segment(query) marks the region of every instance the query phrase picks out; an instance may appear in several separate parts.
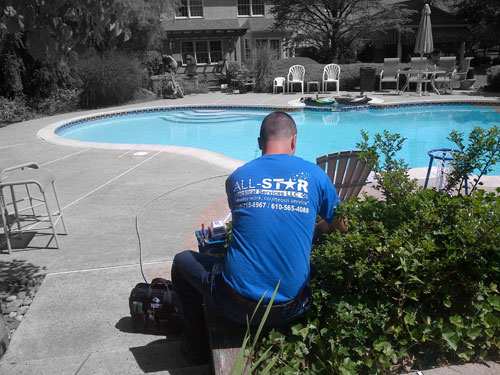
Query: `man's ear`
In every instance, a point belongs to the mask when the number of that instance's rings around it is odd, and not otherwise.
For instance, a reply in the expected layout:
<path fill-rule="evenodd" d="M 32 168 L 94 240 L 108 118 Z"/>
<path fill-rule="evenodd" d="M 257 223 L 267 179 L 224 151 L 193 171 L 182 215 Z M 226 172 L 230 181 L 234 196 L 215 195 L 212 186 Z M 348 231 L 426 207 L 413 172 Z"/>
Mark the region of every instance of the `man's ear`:
<path fill-rule="evenodd" d="M 259 149 L 262 150 L 263 150 L 264 146 L 262 141 L 260 137 L 258 137 L 258 141 Z"/>
<path fill-rule="evenodd" d="M 296 134 L 292 136 L 291 141 L 291 147 L 293 152 L 295 152 L 296 146 L 296 144 L 297 134 Z"/>

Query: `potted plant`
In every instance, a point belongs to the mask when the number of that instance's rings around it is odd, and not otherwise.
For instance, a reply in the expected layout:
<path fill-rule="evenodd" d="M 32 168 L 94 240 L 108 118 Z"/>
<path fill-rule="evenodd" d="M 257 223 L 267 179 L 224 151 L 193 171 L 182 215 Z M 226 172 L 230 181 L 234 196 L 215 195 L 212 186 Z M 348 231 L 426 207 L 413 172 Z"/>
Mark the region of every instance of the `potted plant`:
<path fill-rule="evenodd" d="M 246 77 L 249 73 L 247 68 L 243 65 L 236 62 L 231 62 L 228 66 L 226 72 L 226 81 L 228 86 L 228 90 L 239 93 L 247 93 L 246 81 Z"/>

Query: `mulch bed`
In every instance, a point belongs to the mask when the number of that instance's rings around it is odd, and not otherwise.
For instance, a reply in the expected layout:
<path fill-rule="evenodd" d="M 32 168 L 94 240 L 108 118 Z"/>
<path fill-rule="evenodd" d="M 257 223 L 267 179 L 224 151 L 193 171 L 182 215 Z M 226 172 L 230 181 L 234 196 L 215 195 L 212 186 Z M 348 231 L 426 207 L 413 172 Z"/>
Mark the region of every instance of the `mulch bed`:
<path fill-rule="evenodd" d="M 1 287 L 0 294 L 0 319 L 4 323 L 0 322 L 0 328 L 4 331 L 0 333 L 0 359 L 3 354 L 16 330 L 21 322 L 24 318 L 45 276 L 41 274 L 33 276 L 17 278 L 7 277 L 5 278 L 0 275 L 0 283 Z"/>

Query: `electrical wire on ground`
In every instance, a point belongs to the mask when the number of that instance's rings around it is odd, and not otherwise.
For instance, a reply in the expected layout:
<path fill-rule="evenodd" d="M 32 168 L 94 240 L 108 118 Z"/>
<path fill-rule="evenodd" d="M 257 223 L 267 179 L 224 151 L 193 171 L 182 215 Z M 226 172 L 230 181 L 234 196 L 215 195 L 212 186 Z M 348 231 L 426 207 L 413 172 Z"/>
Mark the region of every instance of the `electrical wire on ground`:
<path fill-rule="evenodd" d="M 141 273 L 143 278 L 147 284 L 150 284 L 149 280 L 145 276 L 143 268 L 142 255 L 142 245 L 141 238 L 139 230 L 139 215 L 140 211 L 150 204 L 158 199 L 176 191 L 199 183 L 210 180 L 229 176 L 229 174 L 225 174 L 221 175 L 213 176 L 198 180 L 176 187 L 161 194 L 155 197 L 144 204 L 136 211 L 135 222 L 135 227 L 136 233 L 138 240 L 139 249 L 140 265 Z"/>

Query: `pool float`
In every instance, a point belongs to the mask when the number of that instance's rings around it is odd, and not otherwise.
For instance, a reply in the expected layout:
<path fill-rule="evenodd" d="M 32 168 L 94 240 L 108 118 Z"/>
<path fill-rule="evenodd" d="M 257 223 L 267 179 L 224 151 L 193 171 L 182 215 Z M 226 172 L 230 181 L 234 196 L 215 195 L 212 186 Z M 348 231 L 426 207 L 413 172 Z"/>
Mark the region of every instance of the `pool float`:
<path fill-rule="evenodd" d="M 310 106 L 315 106 L 319 107 L 332 106 L 335 104 L 335 100 L 326 98 L 324 99 L 314 99 L 310 97 L 306 97 L 308 98 L 302 98 L 301 100 L 305 105 Z"/>
<path fill-rule="evenodd" d="M 340 103 L 341 104 L 350 104 L 354 105 L 361 104 L 365 104 L 372 100 L 372 99 L 366 96 L 367 95 L 363 95 L 361 96 L 351 96 L 339 97 L 335 98 L 336 102 Z"/>

